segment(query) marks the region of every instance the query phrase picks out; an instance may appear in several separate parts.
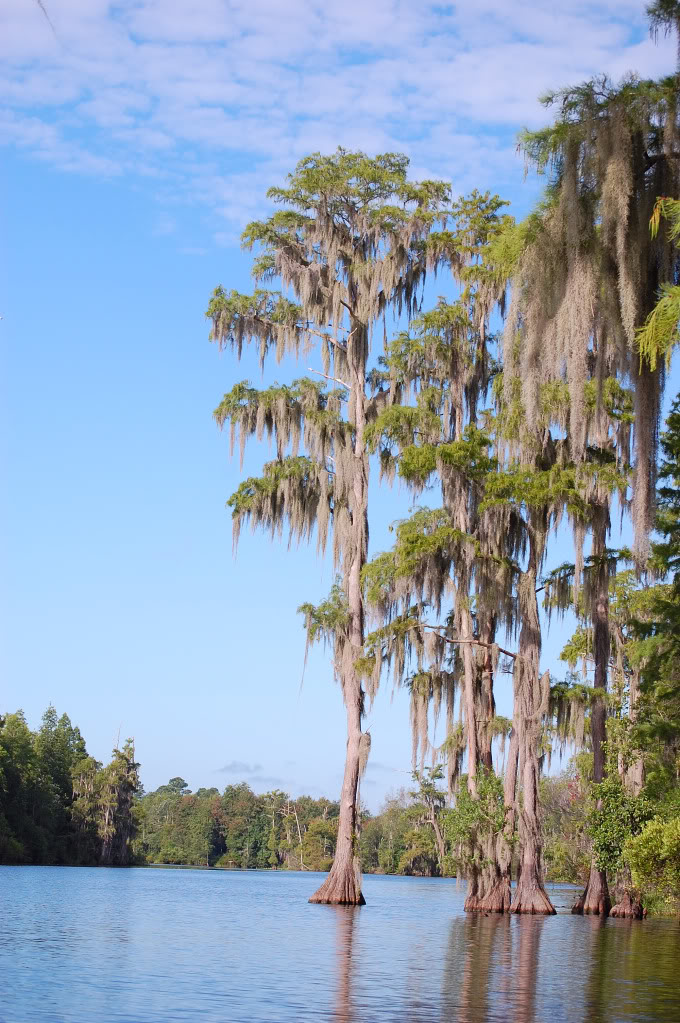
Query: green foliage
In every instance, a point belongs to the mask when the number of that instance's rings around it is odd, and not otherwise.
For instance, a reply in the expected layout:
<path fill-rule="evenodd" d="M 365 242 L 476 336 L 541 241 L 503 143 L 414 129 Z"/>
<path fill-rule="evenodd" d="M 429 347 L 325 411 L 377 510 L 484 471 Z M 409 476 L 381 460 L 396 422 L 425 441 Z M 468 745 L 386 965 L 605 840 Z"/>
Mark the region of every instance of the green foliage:
<path fill-rule="evenodd" d="M 577 146 L 590 143 L 597 130 L 598 122 L 603 122 L 615 112 L 623 112 L 630 125 L 640 130 L 648 129 L 650 108 L 664 107 L 672 98 L 673 83 L 672 79 L 642 80 L 630 73 L 617 86 L 604 74 L 575 86 L 545 93 L 540 99 L 545 107 L 556 107 L 557 115 L 553 123 L 535 131 L 523 130 L 519 136 L 519 147 L 524 153 L 528 162 L 542 172 L 548 169 L 559 175 L 562 171 L 565 151 L 568 145 Z M 601 181 L 593 174 L 591 180 L 593 189 L 601 187 Z M 552 196 L 548 191 L 548 202 Z"/>
<path fill-rule="evenodd" d="M 433 444 L 425 444 L 421 445 L 409 445 L 402 450 L 398 466 L 399 476 L 415 488 L 421 489 L 426 486 L 437 467 L 437 447 Z"/>
<path fill-rule="evenodd" d="M 306 603 L 298 607 L 297 611 L 304 616 L 304 624 L 307 631 L 308 644 L 312 644 L 321 639 L 325 643 L 333 643 L 338 636 L 342 636 L 346 631 L 350 618 L 348 602 L 340 582 L 336 580 L 327 599 L 316 606 Z"/>
<path fill-rule="evenodd" d="M 647 901 L 656 901 L 658 908 L 667 912 L 677 910 L 680 903 L 680 815 L 667 820 L 657 816 L 646 822 L 640 832 L 626 841 L 624 849 L 625 858 L 631 869 L 633 883 Z"/>
<path fill-rule="evenodd" d="M 370 221 L 371 225 L 385 231 L 395 231 L 405 224 L 417 208 L 420 216 L 434 218 L 449 197 L 450 189 L 445 183 L 435 181 L 409 182 L 407 176 L 409 161 L 406 155 L 391 153 L 370 157 L 361 152 L 352 152 L 340 148 L 330 156 L 315 153 L 299 161 L 294 172 L 288 175 L 288 188 L 269 188 L 267 195 L 272 201 L 292 206 L 292 211 L 276 214 L 265 225 L 257 222 L 248 225 L 242 236 L 244 246 L 250 247 L 257 242 L 271 242 L 271 232 L 276 232 L 276 240 L 297 230 L 306 223 L 305 218 L 323 210 L 332 217 L 342 217 L 351 209 L 360 210 Z"/>
<path fill-rule="evenodd" d="M 453 846 L 471 847 L 481 836 L 498 834 L 503 828 L 504 822 L 503 786 L 501 778 L 489 771 L 482 770 L 477 777 L 478 797 L 473 799 L 463 777 L 456 799 L 455 806 L 447 818 L 446 825 L 447 837 Z"/>
<path fill-rule="evenodd" d="M 663 800 L 677 789 L 680 766 L 680 398 L 675 399 L 661 441 L 662 460 L 659 473 L 657 529 L 662 539 L 653 546 L 653 565 L 663 581 L 640 592 L 629 603 L 629 613 L 633 622 L 633 638 L 629 644 L 629 659 L 641 672 L 641 696 L 639 712 L 633 728 L 632 740 L 643 752 L 645 768 L 645 790 L 652 799 Z"/>
<path fill-rule="evenodd" d="M 680 339 L 680 286 L 664 282 L 661 287 L 658 302 L 636 335 L 636 342 L 641 359 L 647 362 L 651 370 L 655 370 L 659 361 L 663 360 L 669 370 L 672 352 Z"/>
<path fill-rule="evenodd" d="M 411 827 L 404 835 L 404 847 L 399 859 L 396 872 L 400 873 L 433 876 L 437 871 L 437 854 L 435 842 L 432 831 L 423 827 Z"/>
<path fill-rule="evenodd" d="M 462 546 L 476 543 L 473 538 L 452 525 L 449 513 L 444 509 L 418 508 L 410 518 L 398 522 L 393 528 L 396 535 L 396 541 L 392 550 L 378 555 L 363 568 L 362 579 L 369 603 L 377 603 L 389 599 L 395 583 L 401 579 L 417 581 L 431 559 L 449 563 Z"/>
<path fill-rule="evenodd" d="M 547 879 L 554 882 L 585 883 L 590 870 L 591 848 L 586 826 L 587 800 L 586 787 L 574 761 L 571 761 L 566 771 L 557 776 L 544 776 L 540 783 L 540 799 L 542 811 L 544 845 L 543 852 Z"/>
<path fill-rule="evenodd" d="M 0 718 L 0 862 L 19 863 L 93 864 L 101 862 L 127 865 L 132 860 L 132 845 L 136 824 L 133 804 L 139 785 L 133 749 L 128 740 L 122 750 L 114 749 L 111 763 L 104 767 L 88 755 L 83 737 L 66 714 L 59 716 L 51 705 L 43 716 L 40 729 L 30 731 L 22 711 Z"/>
<path fill-rule="evenodd" d="M 428 405 L 428 394 L 419 396 L 418 406 L 407 406 L 395 405 L 385 409 L 366 429 L 365 434 L 368 450 L 375 451 L 379 442 L 385 445 L 395 445 L 402 449 L 412 445 L 416 436 L 421 435 L 427 437 L 438 436 L 440 428 L 439 414 Z"/>
<path fill-rule="evenodd" d="M 624 847 L 631 835 L 636 835 L 653 814 L 652 804 L 644 797 L 634 797 L 627 794 L 617 775 L 610 775 L 605 781 L 592 787 L 592 797 L 595 802 L 588 814 L 588 830 L 591 837 L 596 860 L 598 867 L 612 875 L 621 867 Z"/>
<path fill-rule="evenodd" d="M 647 362 L 651 370 L 656 369 L 657 361 L 664 360 L 668 370 L 673 349 L 680 339 L 679 325 L 680 321 L 680 286 L 671 281 L 662 283 L 657 304 L 649 314 L 643 326 L 636 331 L 636 342 L 641 360 Z M 650 221 L 650 230 L 653 238 L 658 234 L 661 218 L 667 219 L 669 223 L 668 237 L 677 247 L 680 242 L 680 199 L 659 198 L 656 203 Z M 657 9 L 674 8 L 675 12 L 672 17 L 666 20 L 666 25 L 672 20 L 676 27 L 680 27 L 677 6 L 672 0 L 660 0 L 653 6 Z M 664 23 L 664 18 L 659 16 L 658 23 Z"/>
<path fill-rule="evenodd" d="M 273 461 L 265 464 L 262 477 L 251 477 L 242 482 L 235 493 L 227 500 L 227 506 L 231 509 L 233 518 L 255 513 L 266 502 L 275 503 L 280 495 L 283 483 L 293 482 L 304 488 L 315 483 L 315 464 L 306 456 L 292 456 L 281 460 Z"/>
<path fill-rule="evenodd" d="M 578 488 L 575 468 L 558 466 L 543 471 L 530 468 L 518 462 L 510 466 L 504 471 L 490 475 L 486 481 L 483 508 L 509 504 L 531 508 L 543 508 L 547 506 L 564 504 L 572 513 L 586 516 L 586 504 Z"/>

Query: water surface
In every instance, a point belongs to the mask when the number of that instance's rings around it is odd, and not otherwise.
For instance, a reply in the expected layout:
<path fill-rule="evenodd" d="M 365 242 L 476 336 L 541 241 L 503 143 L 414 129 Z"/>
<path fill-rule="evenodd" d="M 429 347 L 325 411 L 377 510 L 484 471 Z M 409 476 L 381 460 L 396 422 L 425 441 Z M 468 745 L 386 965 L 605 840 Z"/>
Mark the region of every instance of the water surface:
<path fill-rule="evenodd" d="M 559 886 L 549 890 L 560 913 L 552 918 L 476 916 L 463 913 L 464 890 L 451 880 L 369 876 L 363 880 L 368 906 L 357 909 L 311 906 L 306 901 L 322 877 L 311 873 L 33 867 L 0 867 L 0 1023 L 297 1023 L 303 1021 L 346 1023 L 496 1023 L 680 1021 L 680 928 L 673 920 L 603 921 L 569 915 L 574 890 Z"/>

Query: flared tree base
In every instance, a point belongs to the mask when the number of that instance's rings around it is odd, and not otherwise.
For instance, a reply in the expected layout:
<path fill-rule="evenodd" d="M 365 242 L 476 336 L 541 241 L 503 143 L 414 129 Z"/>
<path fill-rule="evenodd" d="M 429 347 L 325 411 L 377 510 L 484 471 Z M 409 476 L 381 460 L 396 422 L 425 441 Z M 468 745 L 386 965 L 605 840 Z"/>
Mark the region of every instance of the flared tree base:
<path fill-rule="evenodd" d="M 472 894 L 467 896 L 464 905 L 464 912 L 473 912 L 477 911 L 478 907 L 479 899 L 476 894 Z"/>
<path fill-rule="evenodd" d="M 365 900 L 360 887 L 357 883 L 357 873 L 352 865 L 345 869 L 335 869 L 335 864 L 326 879 L 317 891 L 309 899 L 309 903 L 332 905 L 365 905 Z"/>
<path fill-rule="evenodd" d="M 609 914 L 611 907 L 611 902 L 605 873 L 592 865 L 589 880 L 585 891 L 573 906 L 571 912 L 577 915 L 599 915 L 605 917 Z"/>
<path fill-rule="evenodd" d="M 638 898 L 633 898 L 629 892 L 625 892 L 623 896 L 618 903 L 611 908 L 609 915 L 614 918 L 637 919 L 641 919 L 647 914 Z"/>
<path fill-rule="evenodd" d="M 554 915 L 556 911 L 538 878 L 525 878 L 524 873 L 519 879 L 510 908 L 510 913 L 519 914 Z"/>
<path fill-rule="evenodd" d="M 512 898 L 510 882 L 509 878 L 499 878 L 485 897 L 477 900 L 476 911 L 480 912 L 504 914 L 509 912 L 511 907 Z"/>

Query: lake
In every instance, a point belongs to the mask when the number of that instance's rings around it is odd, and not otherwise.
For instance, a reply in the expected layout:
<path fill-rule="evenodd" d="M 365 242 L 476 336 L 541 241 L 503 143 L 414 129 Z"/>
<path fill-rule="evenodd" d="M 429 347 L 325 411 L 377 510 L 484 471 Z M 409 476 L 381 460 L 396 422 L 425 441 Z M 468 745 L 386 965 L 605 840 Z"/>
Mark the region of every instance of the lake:
<path fill-rule="evenodd" d="M 299 1021 L 442 1023 L 612 1021 L 680 1020 L 680 926 L 673 920 L 621 921 L 573 917 L 568 913 L 575 891 L 565 885 L 549 888 L 559 916 L 549 918 L 480 917 L 463 913 L 464 889 L 453 880 L 366 876 L 363 884 L 368 906 L 357 909 L 311 906 L 306 901 L 318 886 L 321 874 L 284 872 L 34 867 L 0 867 L 0 1020 L 4 1023 L 194 1023 L 291 1023 Z"/>

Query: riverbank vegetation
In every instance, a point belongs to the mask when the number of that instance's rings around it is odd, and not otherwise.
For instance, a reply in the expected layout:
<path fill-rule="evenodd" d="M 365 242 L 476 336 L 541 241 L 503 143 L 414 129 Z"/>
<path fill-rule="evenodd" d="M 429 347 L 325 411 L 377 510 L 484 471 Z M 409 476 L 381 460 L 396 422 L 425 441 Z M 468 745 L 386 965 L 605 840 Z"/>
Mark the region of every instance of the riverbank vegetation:
<path fill-rule="evenodd" d="M 89 756 L 81 733 L 66 714 L 59 716 L 51 705 L 44 714 L 39 729 L 31 731 L 21 710 L 0 718 L 0 863 L 21 863 L 126 866 L 133 862 L 132 842 L 136 829 L 135 799 L 140 787 L 133 742 L 129 740 L 114 749 L 110 763 L 106 766 Z"/>
<path fill-rule="evenodd" d="M 215 787 L 191 790 L 180 776 L 148 794 L 142 791 L 131 742 L 114 751 L 112 762 L 105 768 L 88 755 L 80 730 L 49 707 L 38 730 L 30 731 L 21 712 L 5 716 L 0 732 L 0 754 L 3 815 L 0 819 L 0 862 L 22 864 L 123 865 L 154 863 L 248 869 L 329 870 L 338 842 L 339 804 L 327 798 L 293 797 L 279 790 L 256 795 L 246 782 L 229 785 L 221 792 Z M 469 807 L 447 807 L 446 792 L 440 785 L 441 769 L 415 773 L 412 786 L 390 795 L 378 815 L 361 810 L 361 858 L 367 872 L 445 876 L 460 873 L 460 839 L 468 826 Z M 585 790 L 580 783 L 575 765 L 566 774 L 542 780 L 547 817 L 548 878 L 573 882 L 583 876 L 588 852 Z"/>

